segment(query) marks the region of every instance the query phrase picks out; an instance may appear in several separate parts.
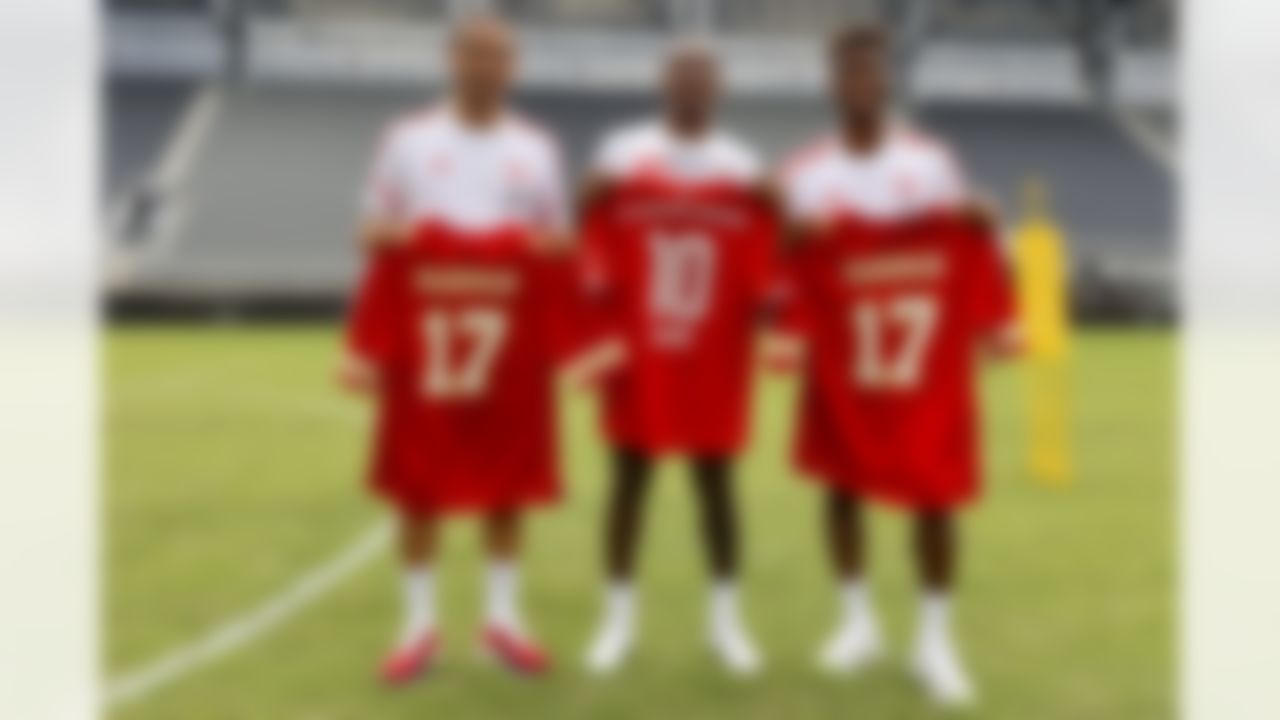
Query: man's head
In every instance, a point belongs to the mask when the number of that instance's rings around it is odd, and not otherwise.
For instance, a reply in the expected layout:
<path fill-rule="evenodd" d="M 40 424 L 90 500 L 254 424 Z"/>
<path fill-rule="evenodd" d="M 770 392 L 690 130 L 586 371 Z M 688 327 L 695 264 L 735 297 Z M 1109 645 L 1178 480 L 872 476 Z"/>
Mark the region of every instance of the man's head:
<path fill-rule="evenodd" d="M 847 119 L 866 119 L 882 115 L 889 106 L 892 92 L 890 37 L 884 29 L 874 24 L 855 24 L 843 28 L 832 37 L 828 50 L 831 91 L 842 115 Z"/>
<path fill-rule="evenodd" d="M 719 62 L 714 50 L 708 42 L 695 39 L 685 39 L 673 45 L 666 55 L 662 76 L 662 89 L 664 108 L 667 120 L 676 130 L 688 133 L 699 133 L 712 124 L 720 95 L 720 73 Z"/>
<path fill-rule="evenodd" d="M 453 29 L 450 38 L 449 55 L 453 93 L 457 101 L 467 110 L 479 113 L 491 112 L 502 105 L 513 81 L 517 53 L 514 32 L 506 21 L 495 15 L 478 14 L 460 20 Z"/>

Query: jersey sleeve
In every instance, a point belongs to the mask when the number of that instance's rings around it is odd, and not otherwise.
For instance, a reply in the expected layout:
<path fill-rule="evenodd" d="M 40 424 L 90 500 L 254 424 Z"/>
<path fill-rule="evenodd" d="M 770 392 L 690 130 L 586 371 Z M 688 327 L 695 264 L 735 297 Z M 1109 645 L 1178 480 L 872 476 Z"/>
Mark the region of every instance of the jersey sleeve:
<path fill-rule="evenodd" d="M 391 360 L 395 350 L 395 331 L 398 314 L 402 312 L 399 291 L 400 285 L 398 278 L 403 264 L 398 251 L 386 249 L 370 257 L 353 295 L 346 322 L 345 341 L 348 352 L 371 362 L 383 364 Z"/>
<path fill-rule="evenodd" d="M 759 307 L 770 310 L 778 306 L 783 282 L 777 250 L 778 246 L 779 224 L 774 209 L 761 204 L 757 209 L 748 238 L 748 264 L 747 273 L 748 291 L 753 302 Z"/>
<path fill-rule="evenodd" d="M 536 275 L 536 289 L 541 317 L 541 326 L 546 348 L 553 362 L 558 364 L 568 361 L 611 335 L 611 327 L 605 314 L 580 281 L 580 258 L 570 256 L 537 258 L 533 270 Z"/>
<path fill-rule="evenodd" d="M 776 298 L 771 329 L 781 334 L 802 339 L 811 338 L 815 328 L 815 320 L 807 289 L 813 281 L 812 275 L 817 264 L 813 256 L 818 251 L 810 245 L 796 249 L 778 263 L 776 277 Z"/>
<path fill-rule="evenodd" d="M 364 217 L 370 220 L 395 222 L 403 220 L 407 210 L 405 183 L 403 143 L 398 127 L 394 125 L 385 130 L 376 150 L 366 179 L 362 195 L 361 208 Z"/>
<path fill-rule="evenodd" d="M 1016 318 L 1015 305 L 1009 269 L 994 233 L 986 229 L 979 228 L 971 231 L 969 239 L 970 255 L 970 271 L 973 283 L 971 298 L 975 333 L 984 334 L 1000 330 L 1012 324 Z"/>
<path fill-rule="evenodd" d="M 584 210 L 581 225 L 581 240 L 577 266 L 579 271 L 579 282 L 589 295 L 602 297 L 610 293 L 616 281 L 616 269 L 612 252 L 611 241 L 614 231 L 612 219 L 612 201 L 607 198 L 599 198 Z"/>

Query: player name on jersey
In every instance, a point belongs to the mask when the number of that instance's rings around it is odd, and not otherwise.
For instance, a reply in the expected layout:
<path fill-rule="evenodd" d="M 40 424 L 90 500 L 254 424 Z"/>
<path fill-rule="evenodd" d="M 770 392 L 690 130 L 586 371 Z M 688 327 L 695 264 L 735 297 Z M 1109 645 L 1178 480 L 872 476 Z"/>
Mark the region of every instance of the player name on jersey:
<path fill-rule="evenodd" d="M 510 269 L 488 269 L 462 265 L 427 266 L 414 273 L 414 286 L 418 291 L 426 294 L 447 295 L 466 295 L 508 297 L 517 293 L 521 289 L 522 278 L 517 271 Z"/>
<path fill-rule="evenodd" d="M 855 259 L 845 264 L 844 277 L 850 284 L 871 286 L 885 284 L 938 280 L 948 272 L 947 259 L 942 253 L 929 251 L 920 252 L 889 252 L 876 257 Z"/>

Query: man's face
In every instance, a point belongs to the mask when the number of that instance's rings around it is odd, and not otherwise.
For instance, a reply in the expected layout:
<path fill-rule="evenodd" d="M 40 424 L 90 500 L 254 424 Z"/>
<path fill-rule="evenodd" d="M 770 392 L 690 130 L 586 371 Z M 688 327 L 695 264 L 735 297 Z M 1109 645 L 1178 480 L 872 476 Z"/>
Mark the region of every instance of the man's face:
<path fill-rule="evenodd" d="M 678 53 L 669 60 L 664 73 L 663 88 L 665 101 L 669 113 L 679 121 L 699 124 L 707 122 L 714 113 L 720 90 L 719 74 L 716 62 L 709 53 L 699 50 L 690 50 Z"/>
<path fill-rule="evenodd" d="M 845 114 L 868 115 L 882 112 L 889 100 L 890 92 L 889 67 L 885 50 L 878 46 L 869 45 L 838 50 L 832 60 L 832 91 L 837 103 Z"/>
<path fill-rule="evenodd" d="M 474 20 L 467 25 L 458 29 L 452 41 L 450 58 L 454 89 L 464 102 L 489 105 L 499 103 L 507 94 L 513 78 L 516 54 L 512 35 L 508 27 L 500 21 L 490 19 Z"/>

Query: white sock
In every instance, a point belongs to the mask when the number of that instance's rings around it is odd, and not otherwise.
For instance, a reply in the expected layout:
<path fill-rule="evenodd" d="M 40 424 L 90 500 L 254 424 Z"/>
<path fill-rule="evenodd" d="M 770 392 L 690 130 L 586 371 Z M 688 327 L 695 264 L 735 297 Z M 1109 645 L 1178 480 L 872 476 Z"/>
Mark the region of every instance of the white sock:
<path fill-rule="evenodd" d="M 949 642 L 950 634 L 950 599 L 947 593 L 939 591 L 927 591 L 922 598 L 920 612 L 920 637 L 922 643 L 928 643 Z"/>
<path fill-rule="evenodd" d="M 518 608 L 518 572 L 515 564 L 507 560 L 498 560 L 490 563 L 487 573 L 487 599 L 486 616 L 489 623 L 514 632 L 521 632 L 522 625 Z"/>
<path fill-rule="evenodd" d="M 634 592 L 630 581 L 611 581 L 606 589 L 605 608 L 605 620 L 607 624 L 614 626 L 620 625 L 629 626 L 633 623 L 635 604 Z"/>
<path fill-rule="evenodd" d="M 435 623 L 434 578 L 431 569 L 426 566 L 412 566 L 405 569 L 402 579 L 402 590 L 404 606 L 404 622 L 399 643 L 403 645 L 417 640 L 426 632 L 433 628 Z"/>
<path fill-rule="evenodd" d="M 711 618 L 713 623 L 719 625 L 726 623 L 737 625 L 739 617 L 739 607 L 737 587 L 735 582 L 731 580 L 716 580 L 711 588 L 710 607 Z"/>
<path fill-rule="evenodd" d="M 872 618 L 872 606 L 868 586 L 859 578 L 842 581 L 839 590 L 840 604 L 844 622 L 848 622 L 860 617 Z"/>

